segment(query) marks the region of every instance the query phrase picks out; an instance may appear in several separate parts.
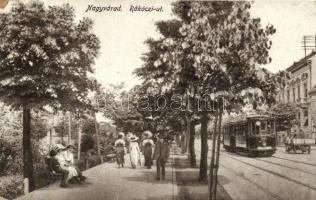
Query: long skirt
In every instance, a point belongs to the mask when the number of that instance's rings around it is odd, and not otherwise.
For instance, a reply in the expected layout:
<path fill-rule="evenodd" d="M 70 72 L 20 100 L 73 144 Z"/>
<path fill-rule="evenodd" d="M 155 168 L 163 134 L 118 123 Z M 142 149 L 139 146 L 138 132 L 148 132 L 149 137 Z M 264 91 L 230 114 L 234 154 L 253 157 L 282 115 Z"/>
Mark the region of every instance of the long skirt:
<path fill-rule="evenodd" d="M 144 149 L 144 153 L 145 165 L 148 169 L 149 168 L 153 165 L 152 154 L 152 148 L 150 145 L 149 147 L 145 146 Z"/>
<path fill-rule="evenodd" d="M 138 165 L 140 161 L 139 152 L 135 150 L 132 150 L 130 153 L 130 159 L 132 168 L 136 168 L 137 164 Z"/>
<path fill-rule="evenodd" d="M 118 148 L 117 146 L 116 150 L 116 154 L 117 164 L 119 165 L 123 165 L 125 163 L 124 156 L 124 148 Z"/>
<path fill-rule="evenodd" d="M 60 166 L 62 170 L 65 170 L 69 172 L 67 179 L 67 181 L 76 176 L 78 176 L 78 174 L 77 169 L 73 166 L 68 166 L 62 165 Z"/>

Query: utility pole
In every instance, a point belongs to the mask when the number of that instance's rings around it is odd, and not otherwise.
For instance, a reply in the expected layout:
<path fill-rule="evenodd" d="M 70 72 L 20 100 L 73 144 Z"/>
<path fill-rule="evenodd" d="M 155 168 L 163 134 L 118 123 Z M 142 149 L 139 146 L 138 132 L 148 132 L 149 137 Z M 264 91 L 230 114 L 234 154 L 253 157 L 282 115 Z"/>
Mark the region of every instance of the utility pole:
<path fill-rule="evenodd" d="M 315 51 L 316 49 L 316 35 L 305 35 L 304 37 L 303 35 L 302 43 L 302 47 L 304 51 L 305 58 L 306 58 L 307 52 L 308 51 Z"/>

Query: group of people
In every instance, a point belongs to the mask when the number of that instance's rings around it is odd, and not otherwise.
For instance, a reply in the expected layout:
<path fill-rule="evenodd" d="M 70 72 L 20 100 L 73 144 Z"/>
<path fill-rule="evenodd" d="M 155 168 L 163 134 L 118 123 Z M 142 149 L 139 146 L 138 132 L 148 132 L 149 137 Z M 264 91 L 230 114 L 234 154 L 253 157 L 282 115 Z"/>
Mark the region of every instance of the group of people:
<path fill-rule="evenodd" d="M 69 145 L 66 147 L 60 144 L 56 144 L 50 151 L 50 165 L 53 171 L 62 174 L 62 180 L 60 186 L 63 187 L 68 187 L 68 183 L 73 180 L 79 183 L 80 183 L 86 179 L 86 177 L 82 175 L 82 174 L 79 168 L 75 165 L 73 152 L 75 147 L 73 145 Z"/>
<path fill-rule="evenodd" d="M 162 179 L 163 181 L 165 178 L 165 165 L 169 157 L 169 145 L 167 136 L 161 132 L 158 135 L 156 143 L 155 144 L 152 138 L 152 133 L 149 131 L 145 131 L 143 134 L 144 139 L 140 142 L 138 136 L 132 135 L 126 139 L 129 143 L 128 149 L 130 156 L 131 167 L 135 169 L 138 166 L 142 165 L 141 158 L 141 151 L 144 156 L 144 165 L 147 169 L 151 168 L 153 164 L 153 160 L 156 160 L 157 172 L 156 179 L 158 180 Z M 126 150 L 126 143 L 124 139 L 124 133 L 120 133 L 117 140 L 115 142 L 114 146 L 115 146 L 117 162 L 119 168 L 124 166 L 125 161 L 124 158 Z"/>

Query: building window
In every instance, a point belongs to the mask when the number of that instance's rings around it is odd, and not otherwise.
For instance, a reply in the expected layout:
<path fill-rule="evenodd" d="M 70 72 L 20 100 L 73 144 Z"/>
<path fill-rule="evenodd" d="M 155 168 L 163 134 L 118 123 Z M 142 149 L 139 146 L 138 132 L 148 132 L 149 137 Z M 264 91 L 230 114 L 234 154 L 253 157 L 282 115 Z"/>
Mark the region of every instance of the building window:
<path fill-rule="evenodd" d="M 308 110 L 306 110 L 308 109 L 304 110 L 304 117 L 308 117 Z"/>
<path fill-rule="evenodd" d="M 297 98 L 300 99 L 300 83 L 297 87 L 298 94 Z"/>
<path fill-rule="evenodd" d="M 293 86 L 292 90 L 293 96 L 293 101 L 294 103 L 296 99 L 295 96 L 295 88 Z"/>
<path fill-rule="evenodd" d="M 307 83 L 304 83 L 304 87 L 303 85 L 304 89 L 304 98 L 307 98 Z"/>
<path fill-rule="evenodd" d="M 290 92 L 291 91 L 287 90 L 287 102 L 291 101 L 290 100 Z"/>

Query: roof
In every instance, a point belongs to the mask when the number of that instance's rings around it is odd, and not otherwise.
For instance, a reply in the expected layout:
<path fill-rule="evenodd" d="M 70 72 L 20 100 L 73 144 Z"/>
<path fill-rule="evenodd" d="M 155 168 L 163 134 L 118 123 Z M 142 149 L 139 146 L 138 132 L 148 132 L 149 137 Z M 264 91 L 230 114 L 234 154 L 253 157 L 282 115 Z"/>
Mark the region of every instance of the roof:
<path fill-rule="evenodd" d="M 305 57 L 301 59 L 297 62 L 294 62 L 291 66 L 286 69 L 286 71 L 291 72 L 295 71 L 302 67 L 303 66 L 304 66 L 310 63 L 310 62 L 311 61 L 307 60 L 316 54 L 316 51 L 313 51 Z"/>
<path fill-rule="evenodd" d="M 240 115 L 234 117 L 230 117 L 225 124 L 225 125 L 232 124 L 241 123 L 245 123 L 249 120 L 254 120 L 258 119 L 257 120 L 270 118 L 270 116 L 269 115 L 253 114 L 249 115 L 244 114 Z"/>

